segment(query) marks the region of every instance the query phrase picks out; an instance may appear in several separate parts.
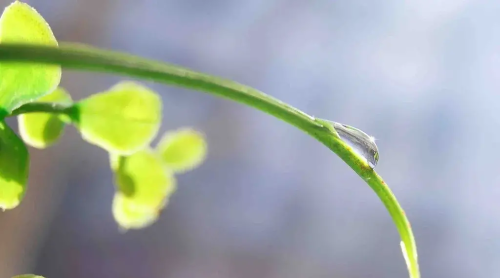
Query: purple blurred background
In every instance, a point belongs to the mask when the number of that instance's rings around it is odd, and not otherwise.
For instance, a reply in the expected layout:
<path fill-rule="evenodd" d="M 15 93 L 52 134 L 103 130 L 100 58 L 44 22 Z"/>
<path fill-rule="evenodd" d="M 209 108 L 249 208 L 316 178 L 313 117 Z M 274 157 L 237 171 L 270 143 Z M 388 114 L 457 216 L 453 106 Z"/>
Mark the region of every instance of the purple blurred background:
<path fill-rule="evenodd" d="M 47 19 L 59 41 L 80 42 L 127 52 L 177 64 L 246 83 L 314 115 L 355 126 L 376 137 L 381 154 L 377 169 L 391 187 L 410 218 L 417 239 L 422 276 L 428 278 L 500 277 L 499 171 L 500 115 L 500 1 L 489 0 L 397 1 L 269 0 L 29 0 L 31 4 Z M 201 93 L 147 83 L 164 97 L 163 131 L 189 125 L 206 133 L 211 151 L 205 165 L 178 178 L 179 187 L 158 223 L 144 230 L 120 233 L 110 211 L 114 183 L 105 151 L 83 142 L 74 128 L 68 128 L 62 142 L 45 151 L 29 149 L 32 157 L 29 190 L 20 208 L 0 214 L 0 277 L 32 272 L 51 278 L 269 278 L 336 277 L 341 278 L 408 277 L 399 245 L 399 238 L 388 214 L 372 190 L 329 150 L 293 127 L 253 109 Z M 109 87 L 123 78 L 106 75 L 65 71 L 62 82 L 76 100 Z M 0 0 L 2 8 L 12 1 Z"/>

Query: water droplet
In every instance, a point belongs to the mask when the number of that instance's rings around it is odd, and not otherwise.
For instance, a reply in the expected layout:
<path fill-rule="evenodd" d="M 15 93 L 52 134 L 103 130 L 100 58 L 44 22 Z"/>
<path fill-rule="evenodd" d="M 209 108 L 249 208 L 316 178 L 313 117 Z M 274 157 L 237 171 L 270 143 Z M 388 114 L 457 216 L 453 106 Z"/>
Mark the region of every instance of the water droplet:
<path fill-rule="evenodd" d="M 343 141 L 353 148 L 354 151 L 367 160 L 368 163 L 371 168 L 375 168 L 378 162 L 379 156 L 378 149 L 374 137 L 368 135 L 362 131 L 354 127 L 342 124 L 336 122 L 332 122 L 333 126 Z"/>
<path fill-rule="evenodd" d="M 337 133 L 341 139 L 353 149 L 360 157 L 364 158 L 369 166 L 373 169 L 377 164 L 379 159 L 379 155 L 378 148 L 375 142 L 375 138 L 354 127 L 331 121 L 317 118 L 316 121 L 323 126 L 328 126 L 329 129 L 333 128 Z"/>

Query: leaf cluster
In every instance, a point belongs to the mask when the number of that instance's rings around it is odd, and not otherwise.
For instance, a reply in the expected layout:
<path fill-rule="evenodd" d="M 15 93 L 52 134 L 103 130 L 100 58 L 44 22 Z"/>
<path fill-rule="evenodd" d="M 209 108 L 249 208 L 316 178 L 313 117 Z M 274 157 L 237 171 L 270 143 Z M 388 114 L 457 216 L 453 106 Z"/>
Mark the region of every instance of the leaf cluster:
<path fill-rule="evenodd" d="M 176 187 L 175 174 L 190 170 L 201 164 L 205 157 L 207 149 L 204 135 L 188 127 L 166 133 L 155 148 L 149 146 L 160 129 L 162 117 L 162 101 L 158 94 L 145 86 L 135 82 L 123 81 L 104 91 L 96 93 L 87 98 L 74 102 L 71 96 L 64 88 L 58 87 L 61 77 L 61 66 L 38 64 L 0 64 L 0 110 L 2 114 L 0 118 L 0 208 L 5 210 L 14 208 L 20 204 L 26 192 L 29 169 L 29 154 L 27 145 L 40 149 L 46 148 L 56 143 L 62 135 L 67 125 L 72 125 L 78 129 L 84 140 L 109 152 L 112 171 L 115 175 L 116 191 L 112 204 L 112 213 L 119 226 L 123 229 L 136 229 L 145 227 L 155 222 Z M 19 42 L 57 46 L 57 42 L 49 26 L 41 16 L 27 4 L 17 1 L 6 8 L 0 19 L 0 42 Z M 20 139 L 5 122 L 5 117 L 18 116 Z"/>

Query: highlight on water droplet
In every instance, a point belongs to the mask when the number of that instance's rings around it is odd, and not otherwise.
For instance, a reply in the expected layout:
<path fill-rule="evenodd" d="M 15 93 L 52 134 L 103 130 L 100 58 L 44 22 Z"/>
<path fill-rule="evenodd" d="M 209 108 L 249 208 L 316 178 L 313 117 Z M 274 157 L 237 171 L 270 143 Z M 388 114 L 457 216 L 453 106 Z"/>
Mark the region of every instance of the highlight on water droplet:
<path fill-rule="evenodd" d="M 361 157 L 365 159 L 369 166 L 373 169 L 377 164 L 379 159 L 379 155 L 378 148 L 375 142 L 375 138 L 366 134 L 366 133 L 354 127 L 336 122 L 330 121 L 328 120 L 318 119 L 321 124 L 321 121 L 324 125 L 326 122 L 332 126 L 335 130 L 341 139 L 347 144 Z"/>

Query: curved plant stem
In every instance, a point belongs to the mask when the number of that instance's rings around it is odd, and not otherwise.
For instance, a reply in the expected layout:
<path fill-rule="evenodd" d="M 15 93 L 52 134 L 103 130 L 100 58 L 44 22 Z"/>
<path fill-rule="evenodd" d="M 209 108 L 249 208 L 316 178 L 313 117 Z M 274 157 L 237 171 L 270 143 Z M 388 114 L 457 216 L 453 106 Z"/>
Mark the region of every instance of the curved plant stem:
<path fill-rule="evenodd" d="M 236 101 L 258 109 L 297 127 L 310 135 L 322 143 L 335 153 L 347 164 L 374 190 L 389 212 L 400 234 L 402 240 L 403 252 L 411 278 L 420 278 L 417 256 L 416 245 L 409 221 L 394 195 L 382 179 L 374 170 L 370 168 L 365 160 L 357 155 L 351 148 L 340 139 L 332 126 L 326 122 L 315 118 L 304 113 L 299 110 L 257 90 L 239 83 L 186 69 L 178 66 L 146 59 L 122 53 L 103 50 L 83 45 L 67 44 L 56 47 L 10 44 L 0 44 L 0 62 L 32 62 L 51 64 L 60 64 L 63 68 L 113 73 L 159 82 L 180 87 L 189 88 Z M 61 107 L 46 105 L 41 105 L 35 103 L 22 106 L 12 113 L 17 114 L 31 112 L 50 112 L 61 113 Z"/>
<path fill-rule="evenodd" d="M 30 102 L 32 103 L 27 103 L 19 107 L 11 112 L 8 116 L 8 117 L 12 116 L 16 116 L 21 114 L 34 113 L 38 113 L 43 112 L 55 114 L 65 114 L 69 112 L 69 110 L 70 106 L 57 103 L 43 102 Z"/>

